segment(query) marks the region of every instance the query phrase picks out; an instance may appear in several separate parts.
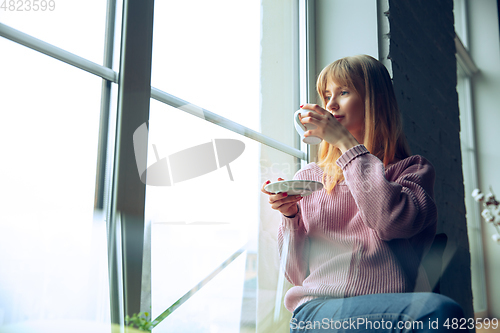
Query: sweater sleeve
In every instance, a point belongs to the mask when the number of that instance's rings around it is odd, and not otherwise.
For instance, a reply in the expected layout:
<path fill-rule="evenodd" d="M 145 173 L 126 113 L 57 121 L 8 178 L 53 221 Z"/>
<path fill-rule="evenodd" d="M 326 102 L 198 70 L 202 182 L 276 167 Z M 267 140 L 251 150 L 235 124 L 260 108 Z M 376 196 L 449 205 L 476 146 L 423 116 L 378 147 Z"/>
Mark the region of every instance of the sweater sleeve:
<path fill-rule="evenodd" d="M 308 273 L 308 251 L 309 243 L 307 235 L 307 231 L 303 222 L 300 207 L 298 212 L 292 219 L 282 215 L 282 220 L 278 230 L 278 246 L 280 258 L 281 269 L 284 269 L 285 275 L 289 282 L 296 286 L 301 286 Z"/>
<path fill-rule="evenodd" d="M 435 226 L 437 219 L 437 211 L 433 196 L 435 173 L 433 166 L 423 157 L 416 155 L 412 156 L 393 165 L 386 171 L 382 162 L 368 151 L 362 144 L 348 150 L 337 160 L 337 164 L 342 168 L 346 182 L 360 212 L 362 220 L 367 226 L 375 231 L 380 239 L 387 241 L 394 239 L 407 239 L 416 235 L 431 225 Z"/>

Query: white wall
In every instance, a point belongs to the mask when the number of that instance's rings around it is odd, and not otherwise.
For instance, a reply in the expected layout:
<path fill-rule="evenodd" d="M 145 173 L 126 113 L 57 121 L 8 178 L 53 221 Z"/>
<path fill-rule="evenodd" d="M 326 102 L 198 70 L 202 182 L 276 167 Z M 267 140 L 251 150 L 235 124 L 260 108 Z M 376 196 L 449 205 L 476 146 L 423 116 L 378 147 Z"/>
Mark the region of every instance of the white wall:
<path fill-rule="evenodd" d="M 377 2 L 372 0 L 352 0 L 348 1 L 340 0 L 318 0 L 315 2 L 316 8 L 316 32 L 315 36 L 316 40 L 316 75 L 327 65 L 336 60 L 343 57 L 361 54 L 368 54 L 378 59 Z"/>
<path fill-rule="evenodd" d="M 314 40 L 311 53 L 315 58 L 312 63 L 310 83 L 310 103 L 321 103 L 317 95 L 315 85 L 317 76 L 324 67 L 336 60 L 344 57 L 362 54 L 370 55 L 379 60 L 379 41 L 377 1 L 369 0 L 315 0 L 314 5 L 314 19 L 310 26 L 314 31 Z M 311 161 L 317 161 L 317 146 L 311 146 L 310 155 Z M 388 40 L 385 41 L 386 50 L 388 50 Z M 387 1 L 382 0 L 381 4 Z"/>

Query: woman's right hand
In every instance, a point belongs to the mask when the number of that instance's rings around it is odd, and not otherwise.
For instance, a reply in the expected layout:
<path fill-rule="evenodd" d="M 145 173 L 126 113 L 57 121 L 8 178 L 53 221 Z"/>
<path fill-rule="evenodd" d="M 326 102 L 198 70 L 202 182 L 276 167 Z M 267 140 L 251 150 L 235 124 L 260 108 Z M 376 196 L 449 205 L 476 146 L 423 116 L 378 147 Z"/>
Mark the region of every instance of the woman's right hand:
<path fill-rule="evenodd" d="M 261 191 L 264 193 L 269 195 L 269 202 L 272 208 L 279 211 L 279 212 L 287 217 L 294 217 L 298 212 L 298 207 L 297 203 L 302 199 L 301 195 L 288 196 L 286 192 L 276 194 L 268 192 L 264 189 L 266 185 L 270 183 L 269 179 L 268 181 L 263 184 Z M 278 177 L 278 181 L 283 181 L 284 179 Z"/>

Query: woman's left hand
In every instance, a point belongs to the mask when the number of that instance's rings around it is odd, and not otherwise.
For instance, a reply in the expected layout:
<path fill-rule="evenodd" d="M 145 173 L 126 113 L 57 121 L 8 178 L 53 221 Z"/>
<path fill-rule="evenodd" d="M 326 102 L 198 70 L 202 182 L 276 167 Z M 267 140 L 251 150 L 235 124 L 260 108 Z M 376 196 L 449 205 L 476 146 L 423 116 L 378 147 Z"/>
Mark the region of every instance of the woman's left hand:
<path fill-rule="evenodd" d="M 302 106 L 302 110 L 310 110 L 314 111 L 302 115 L 301 120 L 302 124 L 311 124 L 316 125 L 315 129 L 306 131 L 304 135 L 305 137 L 312 136 L 316 136 L 339 148 L 343 153 L 349 149 L 359 144 L 352 134 L 333 116 L 333 114 L 316 104 L 306 104 Z"/>

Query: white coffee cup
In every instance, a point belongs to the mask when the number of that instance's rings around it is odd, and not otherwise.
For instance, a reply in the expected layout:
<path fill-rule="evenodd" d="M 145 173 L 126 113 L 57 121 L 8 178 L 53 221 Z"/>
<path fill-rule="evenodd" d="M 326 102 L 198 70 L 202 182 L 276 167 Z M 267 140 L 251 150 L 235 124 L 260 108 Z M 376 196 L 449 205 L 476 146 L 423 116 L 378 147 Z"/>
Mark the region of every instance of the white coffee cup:
<path fill-rule="evenodd" d="M 315 129 L 317 125 L 309 124 L 303 124 L 300 120 L 299 115 L 304 115 L 308 112 L 315 112 L 311 110 L 301 109 L 297 111 L 296 111 L 294 115 L 294 122 L 295 128 L 298 133 L 301 137 L 302 141 L 307 144 L 314 145 L 321 143 L 322 139 L 316 136 L 311 136 L 305 137 L 304 135 L 306 131 Z"/>

